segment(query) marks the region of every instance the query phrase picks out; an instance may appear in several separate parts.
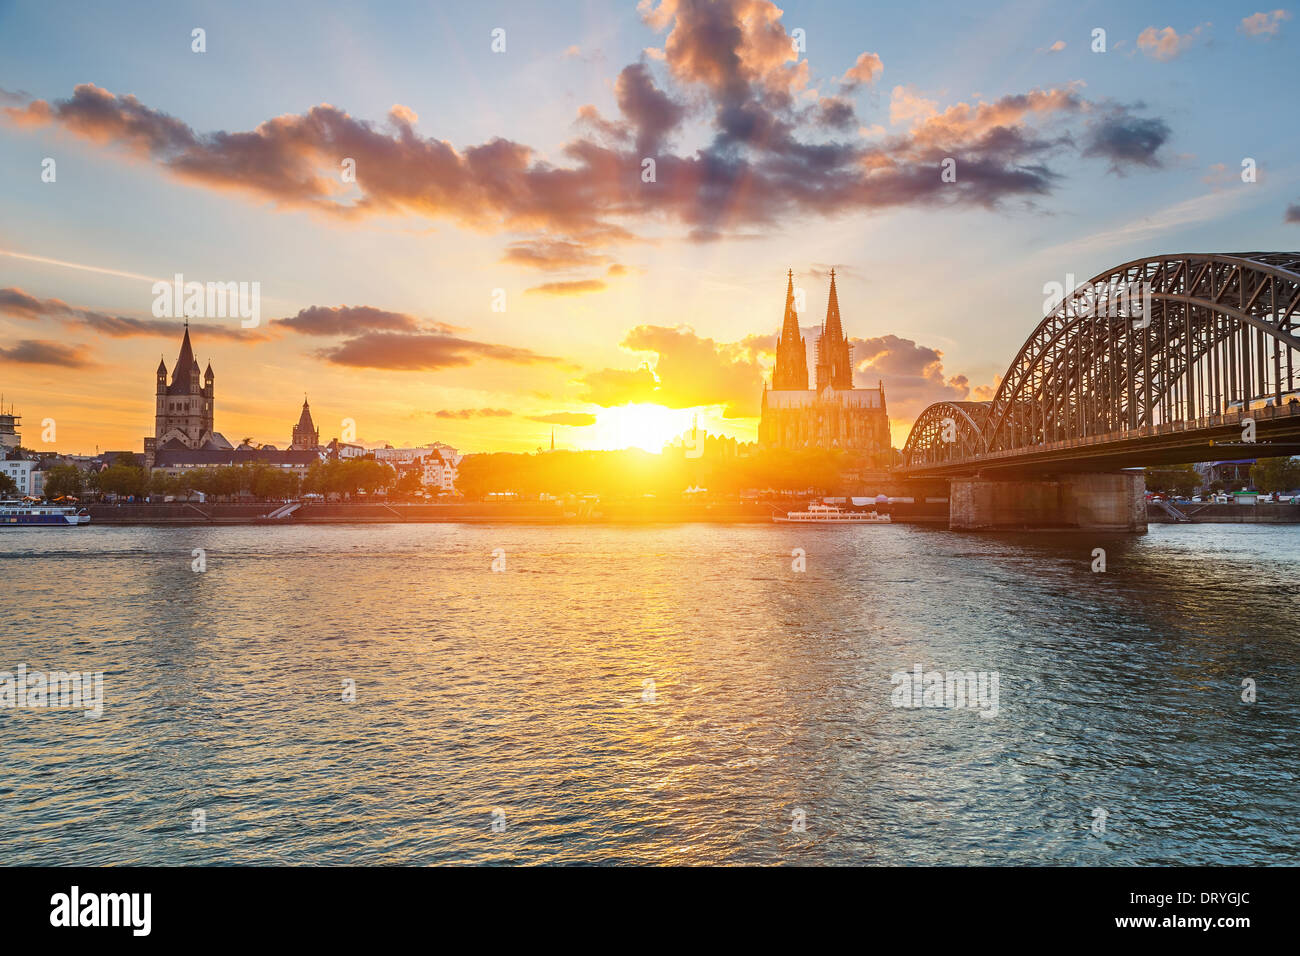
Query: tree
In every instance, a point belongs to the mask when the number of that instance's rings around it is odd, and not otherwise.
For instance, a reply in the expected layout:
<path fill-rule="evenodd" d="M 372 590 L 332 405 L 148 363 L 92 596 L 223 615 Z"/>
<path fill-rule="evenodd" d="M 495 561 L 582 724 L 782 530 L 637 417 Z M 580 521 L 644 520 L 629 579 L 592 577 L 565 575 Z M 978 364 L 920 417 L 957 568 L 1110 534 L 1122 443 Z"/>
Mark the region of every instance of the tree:
<path fill-rule="evenodd" d="M 422 476 L 419 470 L 412 468 L 402 473 L 393 487 L 393 491 L 397 495 L 405 497 L 412 497 L 422 492 L 423 488 Z"/>
<path fill-rule="evenodd" d="M 0 473 L 0 498 L 7 498 L 16 496 L 18 492 L 18 486 L 8 474 Z"/>
<path fill-rule="evenodd" d="M 1190 497 L 1202 483 L 1202 478 L 1191 464 L 1154 467 L 1145 469 L 1145 480 L 1148 490 Z"/>
<path fill-rule="evenodd" d="M 1257 490 L 1265 494 L 1293 490 L 1300 486 L 1300 463 L 1289 457 L 1260 458 L 1250 467 L 1250 475 L 1252 483 Z"/>
<path fill-rule="evenodd" d="M 145 491 L 147 480 L 143 469 L 133 466 L 114 464 L 100 473 L 99 483 L 102 493 L 123 496 L 142 496 Z"/>
<path fill-rule="evenodd" d="M 59 497 L 68 496 L 75 497 L 81 495 L 83 484 L 82 472 L 74 466 L 66 465 L 57 465 L 50 468 L 46 474 L 43 496 L 49 501 Z"/>

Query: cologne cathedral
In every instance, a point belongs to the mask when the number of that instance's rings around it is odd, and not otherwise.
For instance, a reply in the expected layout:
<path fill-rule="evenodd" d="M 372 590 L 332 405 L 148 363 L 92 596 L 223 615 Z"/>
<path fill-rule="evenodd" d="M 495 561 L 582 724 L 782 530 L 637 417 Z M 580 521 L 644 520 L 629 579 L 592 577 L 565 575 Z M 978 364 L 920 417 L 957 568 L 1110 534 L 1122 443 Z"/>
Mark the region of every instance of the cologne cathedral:
<path fill-rule="evenodd" d="M 890 451 L 890 432 L 883 383 L 875 389 L 856 389 L 853 383 L 852 347 L 842 327 L 833 269 L 826 315 L 816 347 L 815 387 L 810 390 L 806 343 L 800 334 L 799 319 L 795 309 L 792 271 L 788 275 L 787 295 L 783 323 L 776 351 L 776 363 L 770 388 L 764 389 L 758 440 L 762 447 L 791 449 L 838 448 L 867 457 L 877 467 L 887 465 Z"/>

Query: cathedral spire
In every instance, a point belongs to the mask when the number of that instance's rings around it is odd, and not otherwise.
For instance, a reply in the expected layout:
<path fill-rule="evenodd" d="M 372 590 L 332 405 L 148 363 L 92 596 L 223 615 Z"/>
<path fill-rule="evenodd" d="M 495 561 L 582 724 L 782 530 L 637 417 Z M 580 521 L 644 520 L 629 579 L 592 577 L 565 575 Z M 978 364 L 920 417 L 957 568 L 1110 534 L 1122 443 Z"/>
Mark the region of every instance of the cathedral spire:
<path fill-rule="evenodd" d="M 782 390 L 806 390 L 808 386 L 808 374 L 806 345 L 800 334 L 798 316 L 795 306 L 792 269 L 788 271 L 787 295 L 781 333 L 778 340 L 776 352 L 776 365 L 774 370 L 772 388 Z"/>
<path fill-rule="evenodd" d="M 835 281 L 835 271 L 832 267 L 830 274 L 830 286 L 826 317 L 823 326 L 825 332 L 833 342 L 844 337 L 841 320 Z"/>
<path fill-rule="evenodd" d="M 835 281 L 835 272 L 833 267 L 830 273 L 830 287 L 826 315 L 822 328 L 822 333 L 817 344 L 816 387 L 819 392 L 829 386 L 837 390 L 853 389 L 851 347 L 843 331 Z"/>

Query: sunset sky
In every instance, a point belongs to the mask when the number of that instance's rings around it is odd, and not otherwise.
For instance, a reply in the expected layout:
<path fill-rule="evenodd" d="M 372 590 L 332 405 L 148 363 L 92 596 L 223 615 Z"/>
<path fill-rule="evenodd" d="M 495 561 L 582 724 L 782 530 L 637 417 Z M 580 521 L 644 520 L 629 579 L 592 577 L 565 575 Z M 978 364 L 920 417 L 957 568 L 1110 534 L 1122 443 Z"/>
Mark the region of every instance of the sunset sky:
<path fill-rule="evenodd" d="M 196 317 L 191 328 L 197 359 L 215 369 L 217 431 L 285 446 L 306 392 L 324 441 L 353 418 L 362 444 L 447 442 L 465 451 L 529 451 L 550 440 L 569 448 L 655 447 L 692 423 L 751 441 L 792 268 L 811 352 L 833 265 L 860 386 L 884 381 L 897 446 L 920 409 L 935 400 L 984 398 L 1043 313 L 1044 283 L 1086 279 L 1121 261 L 1167 252 L 1300 248 L 1300 129 L 1295 122 L 1300 10 L 1228 3 L 989 4 L 813 2 L 382 3 L 65 4 L 0 2 L 0 393 L 24 417 L 24 444 L 42 450 L 140 449 L 153 424 L 154 368 L 176 361 L 182 321 L 152 314 L 156 279 L 260 283 L 261 325 Z M 38 441 L 44 417 L 58 423 L 53 447 Z M 1094 28 L 1106 30 L 1106 53 L 1092 52 Z M 956 182 L 941 181 L 944 159 L 955 159 Z M 192 51 L 194 28 L 205 30 L 206 53 Z M 341 177 L 343 159 L 355 159 L 355 183 Z M 1256 182 L 1242 182 L 1244 159 L 1254 160 Z M 55 159 L 55 181 L 42 181 L 44 159 Z"/>

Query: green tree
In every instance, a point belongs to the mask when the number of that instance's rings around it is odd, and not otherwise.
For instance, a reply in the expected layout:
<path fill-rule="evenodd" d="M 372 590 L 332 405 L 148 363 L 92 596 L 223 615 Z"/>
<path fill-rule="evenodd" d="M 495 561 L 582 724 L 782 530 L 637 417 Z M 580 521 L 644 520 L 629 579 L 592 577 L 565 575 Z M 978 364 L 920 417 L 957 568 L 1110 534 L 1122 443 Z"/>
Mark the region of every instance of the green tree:
<path fill-rule="evenodd" d="M 393 486 L 393 491 L 396 495 L 409 498 L 419 494 L 423 491 L 422 475 L 419 470 L 412 468 L 402 473 Z"/>
<path fill-rule="evenodd" d="M 1289 457 L 1260 458 L 1250 467 L 1250 475 L 1253 486 L 1259 491 L 1266 494 L 1293 490 L 1300 486 L 1300 466 L 1295 459 Z"/>
<path fill-rule="evenodd" d="M 123 496 L 141 496 L 145 493 L 147 481 L 143 468 L 132 466 L 115 464 L 101 472 L 99 480 L 100 490 L 105 494 Z"/>
<path fill-rule="evenodd" d="M 82 472 L 77 467 L 68 465 L 55 465 L 49 469 L 46 475 L 43 495 L 48 501 L 65 496 L 77 497 L 82 493 L 83 485 Z"/>
<path fill-rule="evenodd" d="M 1190 497 L 1202 483 L 1202 478 L 1191 464 L 1174 465 L 1145 468 L 1145 481 L 1147 490 Z"/>
<path fill-rule="evenodd" d="M 0 498 L 16 497 L 18 493 L 18 486 L 8 474 L 0 473 Z"/>

